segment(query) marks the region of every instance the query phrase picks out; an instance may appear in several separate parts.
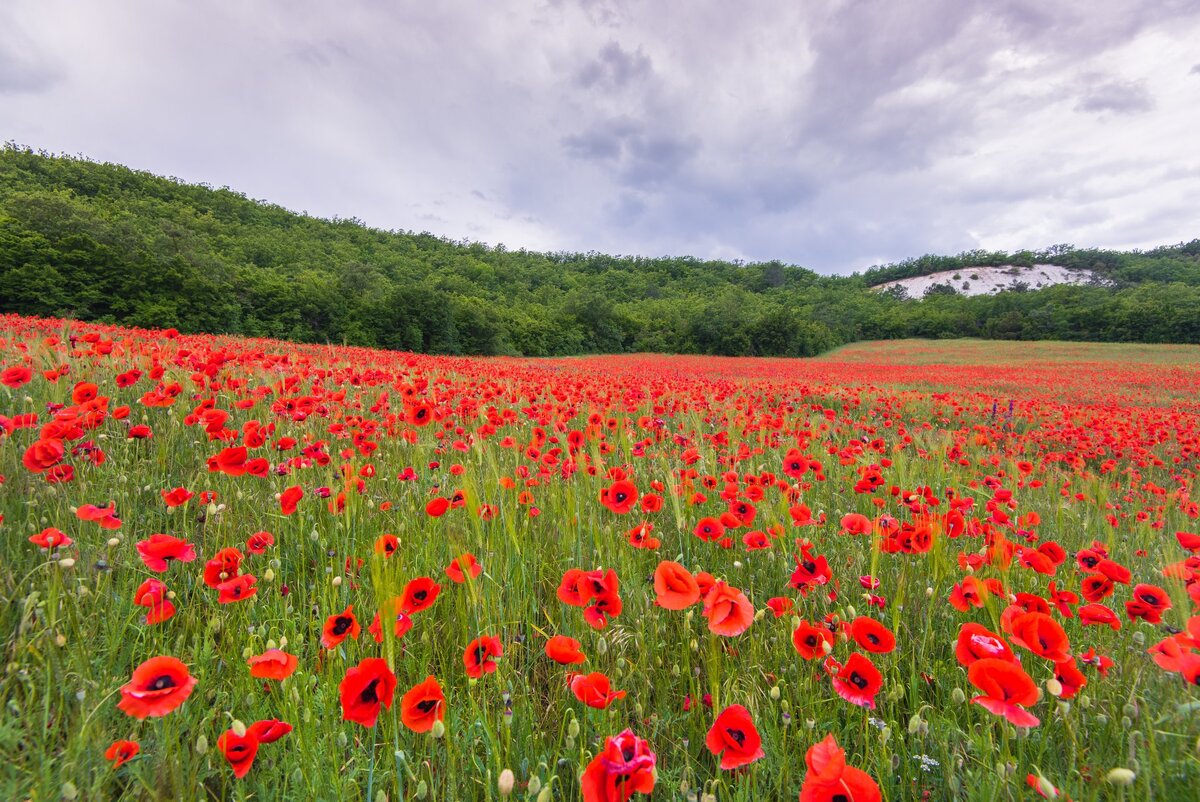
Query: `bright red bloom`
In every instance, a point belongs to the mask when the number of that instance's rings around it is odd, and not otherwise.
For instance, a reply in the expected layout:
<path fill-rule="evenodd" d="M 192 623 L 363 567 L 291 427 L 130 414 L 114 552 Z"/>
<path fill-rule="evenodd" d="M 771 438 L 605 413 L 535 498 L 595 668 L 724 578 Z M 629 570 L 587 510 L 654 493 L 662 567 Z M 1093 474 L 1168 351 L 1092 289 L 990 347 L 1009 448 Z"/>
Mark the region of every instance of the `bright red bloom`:
<path fill-rule="evenodd" d="M 695 577 L 681 564 L 670 561 L 661 561 L 655 570 L 654 575 L 655 604 L 669 610 L 682 610 L 696 603 L 700 597 L 700 589 Z"/>
<path fill-rule="evenodd" d="M 431 675 L 404 694 L 401 701 L 401 721 L 406 727 L 414 732 L 421 733 L 430 731 L 436 721 L 444 720 L 445 710 L 445 700 L 443 690 L 435 677 Z"/>
<path fill-rule="evenodd" d="M 58 464 L 65 458 L 65 447 L 61 439 L 39 439 L 30 445 L 23 454 L 23 463 L 27 470 L 33 473 L 40 473 Z"/>
<path fill-rule="evenodd" d="M 71 545 L 74 541 L 62 531 L 52 527 L 49 527 L 34 535 L 29 538 L 29 542 L 33 543 L 43 549 L 48 550 Z"/>
<path fill-rule="evenodd" d="M 296 511 L 299 501 L 304 495 L 303 489 L 299 486 L 294 486 L 286 489 L 280 496 L 280 503 L 282 514 L 286 516 L 290 516 Z"/>
<path fill-rule="evenodd" d="M 566 665 L 577 664 L 585 662 L 586 656 L 581 650 L 581 643 L 576 639 L 561 635 L 555 635 L 548 640 L 545 649 L 545 655 L 559 664 Z"/>
<path fill-rule="evenodd" d="M 627 802 L 634 793 L 650 794 L 654 789 L 656 757 L 646 741 L 636 736 L 629 728 L 616 736 L 607 738 L 604 749 L 587 765 L 581 780 L 581 789 L 584 802 Z"/>
<path fill-rule="evenodd" d="M 253 735 L 260 744 L 272 743 L 282 738 L 294 729 L 289 723 L 276 719 L 258 720 L 247 728 L 247 735 Z"/>
<path fill-rule="evenodd" d="M 222 733 L 217 740 L 217 747 L 222 753 L 230 765 L 236 778 L 242 778 L 247 774 L 252 766 L 258 750 L 259 744 L 257 737 L 248 730 L 244 735 L 239 736 L 231 729 Z"/>
<path fill-rule="evenodd" d="M 153 625 L 169 619 L 175 614 L 176 609 L 171 600 L 167 598 L 167 588 L 161 581 L 152 578 L 144 581 L 134 593 L 134 603 L 139 606 L 147 607 L 149 611 L 144 619 L 148 625 Z"/>
<path fill-rule="evenodd" d="M 270 532 L 260 531 L 253 534 L 248 538 L 246 546 L 249 553 L 260 555 L 265 553 L 267 548 L 275 544 L 274 536 Z"/>
<path fill-rule="evenodd" d="M 438 497 L 431 500 L 426 504 L 425 511 L 428 516 L 433 517 L 441 517 L 450 507 L 450 500 L 443 497 Z"/>
<path fill-rule="evenodd" d="M 160 492 L 165 503 L 168 508 L 177 507 L 187 503 L 195 494 L 181 486 L 170 491 L 164 490 Z"/>
<path fill-rule="evenodd" d="M 719 580 L 704 597 L 703 615 L 707 618 L 710 631 L 726 637 L 733 637 L 746 631 L 754 621 L 754 607 L 742 591 Z"/>
<path fill-rule="evenodd" d="M 1148 623 L 1155 624 L 1161 623 L 1162 613 L 1172 607 L 1172 603 L 1164 590 L 1156 586 L 1147 584 L 1139 584 L 1134 587 L 1132 598 L 1125 603 L 1126 611 L 1130 620 L 1142 619 Z"/>
<path fill-rule="evenodd" d="M 465 553 L 459 557 L 454 559 L 445 571 L 449 578 L 456 583 L 464 583 L 468 576 L 475 579 L 482 572 L 482 568 L 478 563 L 475 556 L 469 553 Z"/>
<path fill-rule="evenodd" d="M 219 592 L 218 602 L 222 604 L 235 603 L 252 597 L 257 594 L 256 577 L 249 574 L 243 574 L 216 585 Z"/>
<path fill-rule="evenodd" d="M 611 691 L 611 680 L 604 674 L 600 672 L 593 672 L 587 675 L 581 674 L 572 674 L 569 679 L 569 685 L 576 698 L 587 706 L 599 709 L 606 709 L 615 700 L 625 698 L 626 694 L 625 690 Z"/>
<path fill-rule="evenodd" d="M 894 634 L 887 627 L 877 620 L 864 616 L 860 616 L 851 623 L 850 630 L 851 635 L 859 646 L 866 651 L 874 653 L 891 653 L 895 648 L 896 642 Z"/>
<path fill-rule="evenodd" d="M 117 529 L 121 527 L 122 523 L 120 519 L 116 517 L 115 508 L 115 502 L 110 502 L 108 506 L 103 508 L 90 504 L 84 504 L 77 507 L 76 515 L 81 520 L 94 521 L 103 529 Z"/>
<path fill-rule="evenodd" d="M 751 763 L 764 757 L 765 753 L 761 747 L 761 738 L 747 709 L 741 705 L 733 705 L 724 709 L 717 717 L 707 734 L 705 743 L 710 752 L 720 757 L 720 769 L 731 770 Z"/>
<path fill-rule="evenodd" d="M 496 660 L 503 656 L 503 647 L 499 638 L 491 636 L 481 636 L 470 643 L 463 652 L 463 661 L 468 677 L 478 679 L 486 673 L 494 673 L 498 667 Z"/>
<path fill-rule="evenodd" d="M 373 727 L 377 720 L 381 706 L 390 709 L 396 685 L 395 676 L 382 658 L 366 658 L 356 666 L 349 669 L 339 685 L 339 690 L 344 720 L 354 721 L 368 728 Z"/>
<path fill-rule="evenodd" d="M 767 606 L 772 612 L 776 618 L 780 618 L 793 610 L 795 606 L 794 602 L 791 598 L 783 597 L 773 597 L 767 601 Z"/>
<path fill-rule="evenodd" d="M 809 660 L 826 657 L 826 648 L 831 650 L 834 642 L 833 634 L 825 627 L 810 624 L 806 621 L 801 621 L 793 633 L 792 640 L 795 648 L 802 658 Z"/>
<path fill-rule="evenodd" d="M 298 658 L 281 650 L 277 649 L 269 649 L 261 654 L 252 656 L 247 659 L 251 676 L 264 679 L 283 680 L 290 676 L 296 669 L 298 665 Z"/>
<path fill-rule="evenodd" d="M 164 572 L 168 570 L 170 561 L 190 562 L 196 559 L 196 553 L 193 546 L 185 540 L 161 533 L 156 533 L 136 544 L 137 550 L 147 568 L 152 571 L 159 572 Z"/>
<path fill-rule="evenodd" d="M 428 609 L 436 600 L 441 590 L 441 586 L 428 577 L 419 577 L 408 582 L 404 591 L 401 603 L 401 611 L 409 615 Z"/>
<path fill-rule="evenodd" d="M 1104 605 L 1095 603 L 1082 606 L 1078 609 L 1080 623 L 1085 626 L 1094 625 L 1108 626 L 1115 630 L 1119 630 L 1121 626 L 1120 620 L 1112 609 Z"/>
<path fill-rule="evenodd" d="M 135 669 L 129 682 L 120 688 L 121 698 L 118 707 L 127 714 L 138 719 L 163 716 L 176 709 L 188 698 L 196 684 L 197 680 L 189 674 L 187 666 L 175 657 L 159 656 L 146 660 Z"/>
<path fill-rule="evenodd" d="M 1060 662 L 1069 658 L 1069 642 L 1066 634 L 1061 625 L 1045 613 L 1034 612 L 1016 616 L 1011 623 L 1011 639 L 1014 644 L 1028 649 L 1037 655 L 1054 662 Z"/>
<path fill-rule="evenodd" d="M 799 802 L 881 802 L 881 792 L 874 780 L 863 771 L 845 764 L 845 754 L 830 733 L 824 739 L 807 750 L 805 758 L 807 770 L 800 792 Z"/>
<path fill-rule="evenodd" d="M 997 659 L 1009 661 L 1016 661 L 1015 655 L 1003 638 L 977 623 L 969 622 L 961 627 L 957 640 L 955 653 L 958 661 L 962 666 L 968 667 L 980 659 Z"/>
<path fill-rule="evenodd" d="M 857 705 L 867 707 L 873 710 L 875 706 L 875 697 L 882 687 L 883 682 L 881 674 L 871 661 L 859 653 L 854 652 L 832 679 L 833 688 L 843 699 Z"/>
<path fill-rule="evenodd" d="M 130 760 L 140 752 L 140 746 L 138 742 L 127 740 L 117 740 L 112 743 L 105 752 L 104 756 L 106 760 L 112 761 L 112 767 L 114 770 Z"/>
<path fill-rule="evenodd" d="M 638 489 L 633 483 L 627 480 L 619 480 L 601 491 L 600 500 L 605 507 L 617 514 L 625 514 L 631 511 L 635 506 L 639 497 Z"/>
<path fill-rule="evenodd" d="M 1040 723 L 1037 718 L 1022 708 L 1036 703 L 1038 699 L 1037 687 L 1031 677 L 1015 662 L 988 658 L 975 661 L 968 670 L 968 680 L 985 693 L 970 700 L 997 715 L 1002 716 L 1015 726 L 1032 727 Z"/>
<path fill-rule="evenodd" d="M 328 617 L 324 625 L 320 641 L 322 646 L 327 649 L 333 649 L 349 637 L 357 640 L 361 631 L 359 623 L 353 612 L 353 605 L 349 605 L 343 612 Z"/>
<path fill-rule="evenodd" d="M 399 548 L 400 542 L 395 534 L 386 533 L 379 536 L 374 543 L 374 552 L 386 558 L 391 557 Z"/>
<path fill-rule="evenodd" d="M 240 571 L 240 565 L 244 557 L 241 551 L 233 547 L 227 547 L 218 551 L 214 556 L 205 563 L 203 574 L 203 581 L 208 587 L 217 588 L 224 582 L 237 577 Z"/>

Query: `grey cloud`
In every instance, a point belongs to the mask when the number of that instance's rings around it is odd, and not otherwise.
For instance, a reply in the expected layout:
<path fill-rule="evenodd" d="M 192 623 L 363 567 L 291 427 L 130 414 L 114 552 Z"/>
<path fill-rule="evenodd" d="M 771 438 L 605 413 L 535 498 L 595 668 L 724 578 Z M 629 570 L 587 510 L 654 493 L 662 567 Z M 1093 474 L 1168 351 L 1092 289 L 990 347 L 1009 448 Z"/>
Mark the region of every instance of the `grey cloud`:
<path fill-rule="evenodd" d="M 1193 65 L 1188 74 L 1200 75 L 1200 63 L 1196 63 L 1198 64 Z"/>
<path fill-rule="evenodd" d="M 338 61 L 350 58 L 351 54 L 348 48 L 341 43 L 334 40 L 327 39 L 321 41 L 300 43 L 291 51 L 290 56 L 298 61 L 312 66 L 326 68 Z"/>
<path fill-rule="evenodd" d="M 651 60 L 645 55 L 640 47 L 633 51 L 627 51 L 615 42 L 609 42 L 600 51 L 596 58 L 589 61 L 579 70 L 575 77 L 576 83 L 585 88 L 599 87 L 607 89 L 622 89 L 635 80 L 649 75 L 651 71 Z"/>
<path fill-rule="evenodd" d="M 1076 106 L 1079 111 L 1098 113 L 1111 112 L 1122 114 L 1132 114 L 1150 111 L 1155 107 L 1155 100 L 1143 83 L 1134 81 L 1123 82 L 1119 81 L 1109 81 L 1087 88 Z"/>

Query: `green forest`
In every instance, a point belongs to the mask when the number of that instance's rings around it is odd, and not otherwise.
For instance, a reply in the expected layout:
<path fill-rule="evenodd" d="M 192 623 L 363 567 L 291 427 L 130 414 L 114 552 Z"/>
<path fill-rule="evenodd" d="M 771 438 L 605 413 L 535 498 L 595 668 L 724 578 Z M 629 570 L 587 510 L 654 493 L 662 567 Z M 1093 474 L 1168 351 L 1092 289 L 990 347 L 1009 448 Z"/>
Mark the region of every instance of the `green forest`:
<path fill-rule="evenodd" d="M 982 337 L 986 338 L 1199 343 L 1200 339 L 1200 240 L 1144 251 L 1084 250 L 1065 245 L 1015 253 L 974 251 L 948 257 L 929 255 L 847 276 L 827 276 L 777 261 L 747 264 L 682 257 L 653 258 L 585 253 L 540 253 L 365 226 L 359 220 L 313 218 L 225 189 L 189 184 L 121 166 L 39 152 L 9 143 L 0 153 L 0 312 L 74 318 L 133 326 L 371 346 L 434 353 L 544 356 L 589 353 L 649 352 L 806 357 L 860 339 Z M 870 288 L 889 280 L 978 265 L 1032 264 L 1036 262 L 1094 269 L 1109 285 L 1064 286 L 966 298 L 949 288 L 919 301 Z"/>

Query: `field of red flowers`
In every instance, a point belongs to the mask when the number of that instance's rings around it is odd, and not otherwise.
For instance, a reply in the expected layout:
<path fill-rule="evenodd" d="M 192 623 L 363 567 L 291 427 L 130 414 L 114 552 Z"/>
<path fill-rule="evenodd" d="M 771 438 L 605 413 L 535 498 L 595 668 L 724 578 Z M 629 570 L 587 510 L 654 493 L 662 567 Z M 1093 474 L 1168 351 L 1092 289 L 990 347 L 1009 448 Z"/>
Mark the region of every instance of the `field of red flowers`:
<path fill-rule="evenodd" d="M 11 316 L 0 318 L 0 613 L 6 634 L 0 726 L 0 797 L 7 799 L 653 800 L 1192 799 L 1200 785 L 1200 348 L 958 343 L 862 344 L 813 361 L 631 356 L 546 360 L 463 359 L 139 330 Z"/>

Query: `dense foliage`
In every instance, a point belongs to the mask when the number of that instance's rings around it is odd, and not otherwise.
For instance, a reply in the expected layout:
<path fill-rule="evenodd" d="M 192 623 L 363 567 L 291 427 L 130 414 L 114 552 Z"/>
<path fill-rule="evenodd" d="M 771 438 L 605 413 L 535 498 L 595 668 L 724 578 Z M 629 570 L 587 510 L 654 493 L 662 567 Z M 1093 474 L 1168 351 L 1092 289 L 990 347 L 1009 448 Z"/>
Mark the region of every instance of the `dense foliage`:
<path fill-rule="evenodd" d="M 1132 254 L 1055 247 L 1038 254 L 967 253 L 956 257 L 926 257 L 848 277 L 829 277 L 779 262 L 744 264 L 688 258 L 649 258 L 569 253 L 545 254 L 365 227 L 357 220 L 313 218 L 227 190 L 187 184 L 119 166 L 45 154 L 8 144 L 0 153 L 0 311 L 76 318 L 192 332 L 241 334 L 441 353 L 550 355 L 639 351 L 750 355 L 806 356 L 861 339 L 916 337 L 972 337 L 1200 343 L 1200 242 Z M 913 302 L 868 289 L 887 280 L 972 264 L 1017 263 L 1035 259 L 1097 269 L 1118 287 L 1066 287 L 972 299 L 949 294 Z"/>

